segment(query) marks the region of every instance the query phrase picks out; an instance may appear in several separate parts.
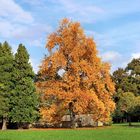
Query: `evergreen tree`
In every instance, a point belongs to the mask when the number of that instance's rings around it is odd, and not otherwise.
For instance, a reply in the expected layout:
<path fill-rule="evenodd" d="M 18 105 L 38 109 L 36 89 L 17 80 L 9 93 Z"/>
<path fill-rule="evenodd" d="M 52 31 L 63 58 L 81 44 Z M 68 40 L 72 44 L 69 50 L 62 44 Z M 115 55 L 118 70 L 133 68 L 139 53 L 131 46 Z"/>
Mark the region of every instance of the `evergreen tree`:
<path fill-rule="evenodd" d="M 37 110 L 38 100 L 34 84 L 34 79 L 35 75 L 29 62 L 29 55 L 25 47 L 21 44 L 20 44 L 18 48 L 17 52 L 15 55 L 14 67 L 13 78 L 13 82 L 15 86 L 12 92 L 12 96 L 10 97 L 11 101 L 10 117 L 10 121 L 18 124 L 18 128 L 22 126 L 22 124 L 29 123 L 33 122 L 36 119 L 37 115 Z"/>
<path fill-rule="evenodd" d="M 11 90 L 13 86 L 13 84 L 11 80 L 12 80 L 13 63 L 13 55 L 11 51 L 11 48 L 7 42 L 2 43 L 4 44 L 0 44 L 0 104 L 1 102 L 0 109 L 0 116 L 2 117 L 3 123 L 2 129 L 4 130 L 8 127 L 6 127 L 6 123 L 8 119 L 9 109 L 9 101 L 10 103 L 9 99 L 11 92 Z"/>

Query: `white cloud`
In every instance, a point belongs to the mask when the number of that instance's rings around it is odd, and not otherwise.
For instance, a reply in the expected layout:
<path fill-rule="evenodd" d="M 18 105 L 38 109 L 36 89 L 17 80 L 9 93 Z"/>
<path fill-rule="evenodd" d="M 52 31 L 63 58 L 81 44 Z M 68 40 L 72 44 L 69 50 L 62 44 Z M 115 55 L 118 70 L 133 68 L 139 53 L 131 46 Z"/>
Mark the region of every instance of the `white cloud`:
<path fill-rule="evenodd" d="M 135 59 L 140 58 L 140 52 L 136 52 L 138 53 L 132 53 L 131 57 L 132 59 L 135 58 Z"/>
<path fill-rule="evenodd" d="M 121 54 L 117 52 L 113 51 L 109 51 L 107 52 L 106 52 L 102 54 L 101 53 L 101 57 L 104 61 L 108 62 L 112 62 L 117 61 L 122 58 Z"/>
<path fill-rule="evenodd" d="M 139 0 L 132 0 L 134 1 L 130 0 L 117 0 L 119 1 L 114 1 L 109 3 L 109 2 L 104 5 L 106 8 L 105 7 L 106 13 L 103 19 L 110 19 L 125 15 L 130 14 L 136 12 L 140 12 L 140 7 Z"/>
<path fill-rule="evenodd" d="M 42 43 L 42 40 L 44 39 L 38 38 L 40 39 L 36 39 L 29 42 L 29 46 L 38 47 L 44 47 Z"/>
<path fill-rule="evenodd" d="M 78 1 L 70 0 L 60 0 L 54 1 L 56 0 L 52 0 L 50 1 L 58 5 L 57 10 L 62 12 L 62 10 L 63 12 L 64 10 L 67 15 L 67 16 L 73 19 L 75 19 L 83 23 L 89 23 L 94 22 L 99 18 L 101 17 L 98 15 L 103 15 L 104 11 L 105 12 L 103 8 L 99 8 L 101 7 L 94 5 L 96 4 L 91 4 L 83 3 Z M 58 8 L 59 7 L 61 8 Z"/>
<path fill-rule="evenodd" d="M 34 19 L 31 14 L 31 13 L 26 11 L 13 0 L 1 0 L 0 3 L 0 35 L 1 37 L 6 39 L 6 40 L 13 38 L 14 34 L 25 27 L 28 24 L 32 24 L 34 20 Z"/>
<path fill-rule="evenodd" d="M 50 33 L 53 30 L 51 26 L 42 24 L 35 24 L 33 25 L 25 26 L 21 28 L 22 27 L 18 28 L 15 32 L 14 31 L 12 35 L 15 40 L 21 40 L 19 41 L 24 42 L 26 43 L 30 46 L 37 47 L 44 47 L 44 45 L 43 44 L 46 38 L 46 35 Z"/>
<path fill-rule="evenodd" d="M 15 54 L 17 52 L 18 46 L 19 45 L 13 44 L 8 43 L 11 45 L 13 54 Z"/>
<path fill-rule="evenodd" d="M 44 0 L 20 0 L 21 3 L 28 4 L 32 6 L 42 6 L 44 4 Z"/>
<path fill-rule="evenodd" d="M 39 69 L 40 61 L 39 60 L 34 58 L 30 58 L 29 62 L 30 62 L 32 66 L 35 73 L 37 73 Z"/>
<path fill-rule="evenodd" d="M 140 52 L 140 37 L 139 39 L 140 34 L 140 30 L 139 28 L 135 28 L 133 27 L 138 27 L 140 24 L 140 22 L 136 21 L 131 22 L 127 23 L 124 25 L 114 27 L 116 28 L 111 28 L 105 31 L 99 32 L 93 32 L 95 31 L 87 30 L 86 32 L 88 35 L 93 36 L 97 46 L 98 50 L 102 52 L 110 50 L 117 50 L 122 53 L 123 52 L 125 52 L 121 55 L 127 54 L 130 58 L 132 52 Z"/>
<path fill-rule="evenodd" d="M 42 35 L 46 34 L 45 35 L 51 32 L 52 31 L 52 27 L 48 25 L 42 24 L 35 24 L 33 25 L 30 26 L 30 25 L 27 27 L 25 26 L 16 31 L 15 32 L 13 35 L 16 39 L 26 39 L 24 40 L 36 39 L 42 37 Z"/>
<path fill-rule="evenodd" d="M 1 0 L 0 3 L 0 17 L 4 19 L 6 18 L 6 20 L 9 20 L 15 22 L 30 23 L 32 23 L 34 19 L 33 18 L 30 12 L 28 12 L 23 9 L 13 0 Z"/>
<path fill-rule="evenodd" d="M 96 47 L 97 45 L 98 49 L 100 49 L 100 50 L 104 48 L 104 47 L 113 46 L 115 42 L 115 40 L 111 38 L 108 34 L 104 33 L 100 33 L 88 30 L 86 30 L 86 34 L 91 37 L 93 37 L 96 43 Z"/>
<path fill-rule="evenodd" d="M 111 67 L 111 72 L 112 72 L 118 68 L 118 67 L 122 67 L 124 62 L 125 61 L 120 53 L 115 51 L 108 51 L 104 53 L 101 53 L 100 55 L 101 57 L 104 62 L 106 62 L 110 63 Z"/>
<path fill-rule="evenodd" d="M 121 67 L 126 68 L 124 67 L 128 66 L 126 65 L 132 61 L 132 59 L 136 58 L 134 59 L 140 58 L 140 52 L 136 52 L 138 53 L 132 53 L 129 58 L 125 59 L 127 60 L 123 59 L 125 60 L 122 59 L 121 63 L 120 61 Z"/>
<path fill-rule="evenodd" d="M 10 22 L 6 21 L 1 21 L 0 19 L 0 36 L 3 37 L 9 37 L 14 30 L 14 28 Z"/>
<path fill-rule="evenodd" d="M 42 24 L 37 22 L 34 22 L 35 20 L 32 15 L 32 13 L 25 10 L 17 3 L 13 0 L 1 0 L 0 3 L 0 37 L 7 41 L 12 40 L 16 41 L 17 42 L 23 42 L 32 46 L 41 46 L 42 42 L 43 39 L 46 38 L 46 34 L 50 33 L 52 31 L 52 27 L 46 24 Z"/>
<path fill-rule="evenodd" d="M 135 1 L 127 0 L 119 0 L 115 1 L 109 0 L 97 0 L 93 1 L 91 0 L 87 1 L 75 0 L 49 0 L 49 2 L 51 2 L 55 5 L 54 7 L 56 11 L 60 12 L 64 11 L 64 14 L 69 17 L 70 17 L 75 20 L 75 19 L 83 23 L 91 23 L 101 21 L 110 20 L 116 18 L 122 17 L 128 14 L 134 13 L 136 12 L 140 12 L 140 7 L 139 0 L 133 0 Z"/>
<path fill-rule="evenodd" d="M 78 2 L 77 4 L 76 1 L 69 0 L 65 1 L 67 0 L 59 0 L 56 2 L 58 2 L 64 6 L 68 11 L 70 13 L 76 13 L 82 15 L 88 15 L 90 13 L 94 13 L 92 12 L 96 13 L 100 13 L 104 12 L 103 9 L 100 8 L 94 5 L 84 5 Z"/>

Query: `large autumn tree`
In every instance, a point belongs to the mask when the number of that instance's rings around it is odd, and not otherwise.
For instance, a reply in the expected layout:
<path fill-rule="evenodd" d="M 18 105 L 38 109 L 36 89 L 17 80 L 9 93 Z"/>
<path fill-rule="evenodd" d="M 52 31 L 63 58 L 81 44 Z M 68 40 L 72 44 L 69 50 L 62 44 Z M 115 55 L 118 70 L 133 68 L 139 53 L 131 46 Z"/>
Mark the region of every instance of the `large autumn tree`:
<path fill-rule="evenodd" d="M 66 114 L 70 114 L 71 122 L 71 126 L 74 126 L 75 122 L 75 116 L 78 114 L 92 114 L 95 121 L 101 121 L 105 122 L 110 120 L 110 116 L 114 109 L 115 105 L 112 99 L 114 92 L 114 84 L 111 79 L 109 72 L 110 68 L 109 64 L 102 62 L 98 55 L 95 43 L 93 39 L 85 35 L 83 30 L 78 22 L 72 22 L 67 19 L 63 19 L 57 31 L 53 33 L 48 37 L 48 41 L 46 47 L 49 53 L 44 59 L 41 66 L 39 71 L 40 79 L 36 84 L 41 96 L 42 103 L 40 108 L 40 112 L 42 116 L 43 120 L 44 120 L 50 123 L 56 124 L 62 121 L 62 117 Z"/>

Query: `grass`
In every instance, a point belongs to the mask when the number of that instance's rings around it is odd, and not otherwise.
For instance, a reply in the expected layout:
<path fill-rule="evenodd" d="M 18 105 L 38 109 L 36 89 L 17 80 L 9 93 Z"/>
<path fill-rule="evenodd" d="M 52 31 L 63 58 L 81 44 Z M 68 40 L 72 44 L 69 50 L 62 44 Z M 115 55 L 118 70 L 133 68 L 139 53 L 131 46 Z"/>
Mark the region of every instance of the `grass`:
<path fill-rule="evenodd" d="M 70 129 L 62 130 L 14 130 L 0 131 L 0 140 L 139 140 L 140 138 L 140 125 L 137 125 L 130 127 L 125 124 L 117 124 L 110 127 L 99 128 L 95 129 L 84 129 L 68 130 Z"/>

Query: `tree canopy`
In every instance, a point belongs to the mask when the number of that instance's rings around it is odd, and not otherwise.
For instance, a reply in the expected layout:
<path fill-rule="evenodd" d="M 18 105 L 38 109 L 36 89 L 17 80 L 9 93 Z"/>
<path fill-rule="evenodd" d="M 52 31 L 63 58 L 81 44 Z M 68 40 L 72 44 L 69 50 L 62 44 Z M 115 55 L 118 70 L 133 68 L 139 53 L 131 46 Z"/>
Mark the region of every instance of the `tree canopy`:
<path fill-rule="evenodd" d="M 98 55 L 95 43 L 93 39 L 85 35 L 83 30 L 78 22 L 72 22 L 67 19 L 63 19 L 60 25 L 56 32 L 52 33 L 48 38 L 48 43 L 47 41 L 46 48 L 48 49 L 49 55 L 45 57 L 41 64 L 39 73 L 40 79 L 36 84 L 41 96 L 42 104 L 40 108 L 40 112 L 42 116 L 43 120 L 44 120 L 50 123 L 56 123 L 60 122 L 65 114 L 71 114 L 71 120 L 74 120 L 76 114 L 92 114 L 95 121 L 101 120 L 102 121 L 108 121 L 112 112 L 114 111 L 115 105 L 112 99 L 114 92 L 114 83 L 113 83 L 109 73 L 110 67 L 108 63 L 102 62 Z"/>
<path fill-rule="evenodd" d="M 14 65 L 14 69 L 13 73 L 12 82 L 14 83 L 14 87 L 12 91 L 12 93 L 10 97 L 11 102 L 10 103 L 10 121 L 18 123 L 19 125 L 22 123 L 30 123 L 34 121 L 36 119 L 37 115 L 38 100 L 34 84 L 34 78 L 35 74 L 34 74 L 33 70 L 29 61 L 29 55 L 25 47 L 21 44 L 20 44 L 15 55 Z"/>
<path fill-rule="evenodd" d="M 6 129 L 6 122 L 8 118 L 8 117 L 10 102 L 9 98 L 11 94 L 11 91 L 13 87 L 12 78 L 13 66 L 13 62 L 14 58 L 12 52 L 11 53 L 11 48 L 7 42 L 2 43 L 4 44 L 0 44 L 0 104 L 1 102 L 0 109 L 0 115 L 3 119 L 3 125 L 2 129 Z"/>
<path fill-rule="evenodd" d="M 140 98 L 140 58 L 136 58 L 138 59 L 132 59 L 131 62 L 129 62 L 125 69 L 119 68 L 118 70 L 114 71 L 113 76 L 112 76 L 115 83 L 116 83 L 115 88 L 116 86 L 116 93 L 114 97 L 116 104 L 116 109 L 114 117 L 116 118 L 120 117 L 125 117 L 125 113 L 126 113 L 132 116 L 137 116 L 138 118 L 140 114 L 139 110 L 140 108 L 139 104 L 140 104 L 139 96 Z M 122 110 L 122 105 L 123 107 L 126 102 L 126 109 L 127 111 Z"/>

